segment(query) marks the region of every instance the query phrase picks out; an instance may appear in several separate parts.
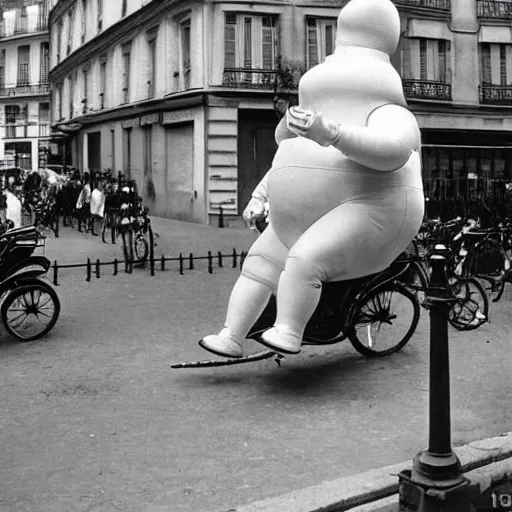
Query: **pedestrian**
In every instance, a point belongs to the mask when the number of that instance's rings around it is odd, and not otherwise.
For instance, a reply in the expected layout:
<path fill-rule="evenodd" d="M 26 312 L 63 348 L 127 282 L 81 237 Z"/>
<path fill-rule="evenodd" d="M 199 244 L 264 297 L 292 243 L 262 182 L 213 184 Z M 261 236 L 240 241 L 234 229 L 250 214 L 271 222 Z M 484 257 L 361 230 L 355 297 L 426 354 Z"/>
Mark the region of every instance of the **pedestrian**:
<path fill-rule="evenodd" d="M 90 230 L 90 209 L 91 195 L 90 176 L 88 172 L 84 172 L 83 179 L 83 184 L 81 192 L 78 198 L 76 206 L 78 215 L 78 231 L 82 232 L 81 226 L 84 224 L 86 233 Z"/>
<path fill-rule="evenodd" d="M 96 185 L 93 190 L 91 194 L 90 208 L 91 224 L 91 233 L 94 237 L 99 235 L 95 231 L 95 225 L 96 221 L 102 221 L 104 215 L 105 201 L 105 197 L 103 181 L 100 179 L 98 179 Z"/>

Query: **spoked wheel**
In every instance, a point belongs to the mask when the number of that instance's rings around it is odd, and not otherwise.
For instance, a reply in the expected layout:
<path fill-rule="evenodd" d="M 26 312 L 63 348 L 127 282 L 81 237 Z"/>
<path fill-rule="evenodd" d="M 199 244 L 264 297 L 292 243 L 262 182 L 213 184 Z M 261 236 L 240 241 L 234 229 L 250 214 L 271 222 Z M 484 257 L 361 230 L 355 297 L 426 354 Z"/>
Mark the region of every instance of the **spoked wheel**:
<path fill-rule="evenodd" d="M 137 263 L 143 263 L 147 260 L 149 253 L 149 245 L 143 233 L 137 233 L 134 238 L 134 250 L 135 256 Z"/>
<path fill-rule="evenodd" d="M 416 295 L 400 283 L 396 282 L 385 288 L 371 291 L 359 301 L 352 305 L 347 315 L 348 338 L 356 350 L 361 354 L 368 357 L 380 357 L 389 355 L 402 349 L 408 342 L 414 333 L 418 324 L 420 316 L 420 306 Z"/>
<path fill-rule="evenodd" d="M 501 298 L 504 292 L 505 286 L 505 280 L 502 275 L 502 277 L 496 278 L 484 276 L 478 276 L 476 278 L 483 288 L 488 298 L 492 300 L 492 302 L 498 302 Z"/>
<path fill-rule="evenodd" d="M 415 294 L 419 302 L 420 306 L 424 306 L 425 293 L 429 283 L 429 276 L 424 266 L 419 262 L 414 261 L 409 264 L 409 268 L 401 275 L 399 276 L 399 280 L 404 286 Z"/>
<path fill-rule="evenodd" d="M 473 250 L 469 259 L 466 264 L 465 274 L 471 276 L 489 276 L 496 277 L 500 275 L 509 268 L 510 264 L 506 254 L 501 245 L 494 240 L 490 239 L 484 241 Z"/>
<path fill-rule="evenodd" d="M 460 331 L 468 331 L 476 329 L 488 321 L 489 316 L 489 301 L 484 289 L 478 280 L 474 278 L 468 278 L 452 277 L 449 281 L 451 289 L 458 300 L 452 307 L 449 313 L 449 323 L 456 329 Z"/>
<path fill-rule="evenodd" d="M 24 342 L 36 340 L 46 335 L 54 326 L 59 316 L 61 307 L 59 299 L 53 288 L 45 282 L 35 279 L 28 281 L 24 281 L 22 285 L 9 292 L 4 298 L 0 312 L 3 324 L 9 334 Z"/>

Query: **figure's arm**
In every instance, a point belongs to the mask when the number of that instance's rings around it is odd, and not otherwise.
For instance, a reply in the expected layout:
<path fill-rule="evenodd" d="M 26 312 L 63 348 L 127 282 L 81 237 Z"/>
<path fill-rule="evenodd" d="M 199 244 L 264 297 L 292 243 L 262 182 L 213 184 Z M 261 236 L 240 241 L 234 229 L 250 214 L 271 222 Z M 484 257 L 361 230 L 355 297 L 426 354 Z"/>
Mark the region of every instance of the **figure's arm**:
<path fill-rule="evenodd" d="M 290 109 L 287 115 L 288 127 L 294 129 L 298 134 L 311 139 L 323 146 L 333 146 L 352 160 L 373 169 L 383 171 L 391 171 L 399 168 L 405 164 L 413 151 L 419 151 L 421 146 L 421 134 L 415 117 L 407 108 L 397 105 L 386 105 L 375 110 L 368 118 L 367 126 L 362 127 L 345 125 L 338 125 L 329 121 L 321 115 L 309 112 Z"/>
<path fill-rule="evenodd" d="M 264 203 L 268 201 L 268 182 L 270 171 L 268 171 L 256 187 L 252 193 L 252 197 L 258 199 Z"/>
<path fill-rule="evenodd" d="M 288 129 L 286 116 L 283 116 L 275 130 L 275 139 L 278 145 L 284 140 L 297 137 L 298 135 L 292 131 Z"/>

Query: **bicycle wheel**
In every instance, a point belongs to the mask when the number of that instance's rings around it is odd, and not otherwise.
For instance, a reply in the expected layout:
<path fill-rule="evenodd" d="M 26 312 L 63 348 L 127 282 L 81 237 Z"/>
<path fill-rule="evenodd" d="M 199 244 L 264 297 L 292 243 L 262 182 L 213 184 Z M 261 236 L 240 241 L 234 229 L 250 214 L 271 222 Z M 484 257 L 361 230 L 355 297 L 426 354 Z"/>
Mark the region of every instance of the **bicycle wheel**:
<path fill-rule="evenodd" d="M 420 306 L 415 294 L 400 283 L 394 282 L 384 288 L 372 290 L 364 297 L 351 306 L 347 315 L 347 335 L 354 348 L 361 354 L 367 357 L 380 357 L 389 355 L 400 350 L 408 343 L 415 331 L 420 317 Z"/>
<path fill-rule="evenodd" d="M 137 262 L 142 263 L 146 261 L 148 257 L 149 253 L 149 245 L 145 237 L 142 233 L 137 233 L 134 239 L 134 247 L 135 257 Z"/>
<path fill-rule="evenodd" d="M 33 341 L 45 336 L 54 326 L 59 316 L 61 307 L 59 299 L 54 289 L 46 283 L 37 279 L 23 281 L 22 285 L 8 293 L 2 304 L 0 314 L 5 328 L 9 334 L 24 342 Z"/>
<path fill-rule="evenodd" d="M 505 280 L 501 278 L 496 278 L 484 276 L 481 276 L 476 278 L 483 288 L 486 294 L 494 303 L 499 301 L 504 293 L 505 285 Z"/>
<path fill-rule="evenodd" d="M 403 284 L 406 288 L 415 294 L 421 306 L 423 306 L 424 302 L 426 288 L 428 287 L 429 281 L 429 276 L 423 264 L 419 262 L 414 261 L 410 263 L 409 267 L 405 273 L 399 276 L 399 282 Z"/>
<path fill-rule="evenodd" d="M 451 290 L 457 298 L 457 302 L 453 305 L 449 313 L 448 321 L 454 328 L 460 331 L 468 331 L 476 329 L 488 321 L 489 315 L 489 301 L 484 289 L 477 279 L 470 277 L 464 277 L 452 276 L 449 281 Z"/>

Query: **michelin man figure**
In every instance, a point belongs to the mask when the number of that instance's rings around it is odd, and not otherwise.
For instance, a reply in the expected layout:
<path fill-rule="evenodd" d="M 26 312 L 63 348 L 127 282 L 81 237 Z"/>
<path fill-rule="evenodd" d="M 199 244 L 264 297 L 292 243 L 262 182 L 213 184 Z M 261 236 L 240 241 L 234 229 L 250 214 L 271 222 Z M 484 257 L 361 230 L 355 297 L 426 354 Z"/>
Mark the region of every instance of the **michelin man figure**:
<path fill-rule="evenodd" d="M 318 304 L 323 282 L 353 279 L 382 271 L 392 263 L 416 235 L 423 221 L 424 201 L 420 156 L 421 136 L 415 116 L 408 110 L 400 78 L 389 59 L 396 50 L 400 35 L 399 14 L 391 0 L 350 0 L 342 9 L 338 18 L 335 52 L 323 62 L 306 72 L 299 82 L 299 106 L 289 108 L 276 130 L 277 150 L 270 170 L 256 189 L 245 213 L 245 217 L 260 213 L 268 199 L 270 213 L 268 226 L 251 247 L 230 297 L 224 327 L 218 334 L 205 336 L 199 343 L 204 348 L 218 355 L 235 358 L 242 356 L 242 342 L 274 293 L 277 297 L 277 316 L 274 326 L 262 334 L 259 342 L 282 354 L 300 353 L 304 330 Z"/>

